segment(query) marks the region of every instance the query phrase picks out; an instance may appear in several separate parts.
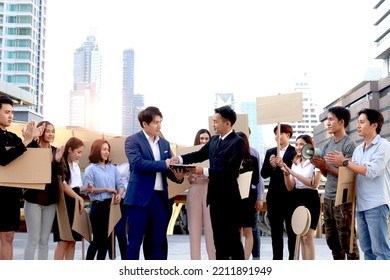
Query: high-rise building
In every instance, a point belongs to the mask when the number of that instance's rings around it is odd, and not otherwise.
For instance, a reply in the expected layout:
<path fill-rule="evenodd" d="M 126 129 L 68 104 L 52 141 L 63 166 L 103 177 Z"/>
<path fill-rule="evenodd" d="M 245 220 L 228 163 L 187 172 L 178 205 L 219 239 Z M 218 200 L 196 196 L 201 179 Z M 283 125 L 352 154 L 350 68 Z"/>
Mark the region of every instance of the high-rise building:
<path fill-rule="evenodd" d="M 235 107 L 235 103 L 234 94 L 232 93 L 216 93 L 215 96 L 214 108 L 217 108 L 222 106 L 229 105 L 233 110 Z"/>
<path fill-rule="evenodd" d="M 74 52 L 74 65 L 73 74 L 74 82 L 73 89 L 70 94 L 70 103 L 69 126 L 77 126 L 96 131 L 100 131 L 101 126 L 100 113 L 100 101 L 102 62 L 102 58 L 95 36 L 88 36 L 86 42 Z"/>
<path fill-rule="evenodd" d="M 123 78 L 122 101 L 122 135 L 131 135 L 137 132 L 141 129 L 138 119 L 138 114 L 142 109 L 144 105 L 144 96 L 140 94 L 134 94 L 134 50 L 130 48 L 123 51 Z"/>
<path fill-rule="evenodd" d="M 313 131 L 315 127 L 319 124 L 319 117 L 318 108 L 316 103 L 311 92 L 310 87 L 309 81 L 306 73 L 304 73 L 303 77 L 298 80 L 295 84 L 294 92 L 302 92 L 302 121 L 292 123 L 288 123 L 292 126 L 294 132 L 290 140 L 290 144 L 295 145 L 296 140 L 297 136 L 304 134 L 308 135 L 313 136 Z"/>
<path fill-rule="evenodd" d="M 2 0 L 0 4 L 0 79 L 6 82 L 14 85 L 22 89 L 32 96 L 34 101 L 32 105 L 28 105 L 15 107 L 15 120 L 25 121 L 42 119 L 43 111 L 45 61 L 46 7 L 46 0 L 35 1 L 27 0 Z"/>
<path fill-rule="evenodd" d="M 389 76 L 390 72 L 390 35 L 389 31 L 390 25 L 390 0 L 378 0 L 373 2 L 373 17 L 374 21 L 373 23 L 375 28 L 374 31 L 374 42 L 376 46 L 375 53 L 375 59 L 379 59 L 383 61 L 382 74 L 382 78 Z"/>
<path fill-rule="evenodd" d="M 378 60 L 382 61 L 382 69 L 380 77 L 373 75 L 366 75 L 365 79 L 325 107 L 320 116 L 321 124 L 316 127 L 315 132 L 315 137 L 316 145 L 323 147 L 330 135 L 325 128 L 328 109 L 334 106 L 345 106 L 350 112 L 351 116 L 351 120 L 346 130 L 349 136 L 358 144 L 362 143 L 364 139 L 358 135 L 357 128 L 357 115 L 360 110 L 364 108 L 368 108 L 378 110 L 383 114 L 385 121 L 380 133 L 383 138 L 390 140 L 390 127 L 388 123 L 390 112 L 389 106 L 390 102 L 390 39 L 390 0 L 373 0 L 372 11 L 366 11 L 373 13 L 374 39 L 374 58 Z"/>
<path fill-rule="evenodd" d="M 265 152 L 265 144 L 263 134 L 263 128 L 262 126 L 257 124 L 257 109 L 256 102 L 241 102 L 240 105 L 240 113 L 249 115 L 248 116 L 248 123 L 250 130 L 251 134 L 249 138 L 250 145 L 258 151 L 262 157 L 264 156 Z"/>

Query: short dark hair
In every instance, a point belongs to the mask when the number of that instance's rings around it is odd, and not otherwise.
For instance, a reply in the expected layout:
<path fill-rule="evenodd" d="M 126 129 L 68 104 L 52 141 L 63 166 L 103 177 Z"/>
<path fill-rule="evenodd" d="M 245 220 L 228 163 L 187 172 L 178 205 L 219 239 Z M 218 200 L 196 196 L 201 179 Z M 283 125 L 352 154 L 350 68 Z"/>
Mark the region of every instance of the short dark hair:
<path fill-rule="evenodd" d="M 14 106 L 13 100 L 10 97 L 3 95 L 4 96 L 0 96 L 0 109 L 2 106 L 2 104 L 8 104 L 12 106 Z"/>
<path fill-rule="evenodd" d="M 328 113 L 331 113 L 335 115 L 338 120 L 344 120 L 344 128 L 346 128 L 349 124 L 351 117 L 349 110 L 342 106 L 336 106 L 328 109 Z"/>
<path fill-rule="evenodd" d="M 293 134 L 293 129 L 290 125 L 286 124 L 280 124 L 280 133 L 285 133 L 290 135 L 289 138 L 291 138 Z M 274 133 L 275 135 L 278 127 L 278 126 L 275 126 L 273 131 Z"/>
<path fill-rule="evenodd" d="M 91 146 L 91 149 L 89 157 L 89 161 L 92 163 L 99 163 L 102 159 L 101 155 L 101 151 L 103 144 L 107 143 L 110 151 L 110 149 L 111 149 L 108 141 L 104 139 L 98 139 L 94 141 Z M 105 163 L 110 163 L 109 158 L 108 158 Z"/>
<path fill-rule="evenodd" d="M 362 115 L 360 114 L 364 114 L 366 115 L 368 120 L 370 123 L 371 124 L 377 123 L 376 133 L 378 134 L 381 132 L 381 128 L 384 122 L 384 118 L 382 114 L 378 111 L 373 109 L 365 108 L 358 112 L 358 116 Z"/>
<path fill-rule="evenodd" d="M 216 113 L 220 114 L 223 118 L 231 122 L 232 127 L 235 123 L 237 119 L 237 116 L 233 109 L 230 106 L 226 105 L 215 109 L 214 108 L 215 113 Z"/>
<path fill-rule="evenodd" d="M 138 117 L 139 122 L 141 127 L 143 128 L 143 122 L 146 122 L 147 124 L 151 124 L 149 123 L 152 122 L 155 116 L 159 116 L 162 118 L 163 118 L 162 114 L 158 108 L 153 106 L 150 106 L 145 109 L 139 112 Z"/>
<path fill-rule="evenodd" d="M 199 145 L 200 143 L 200 135 L 206 133 L 210 136 L 208 137 L 211 138 L 211 136 L 210 132 L 206 129 L 200 129 L 197 133 L 194 140 L 194 145 Z"/>

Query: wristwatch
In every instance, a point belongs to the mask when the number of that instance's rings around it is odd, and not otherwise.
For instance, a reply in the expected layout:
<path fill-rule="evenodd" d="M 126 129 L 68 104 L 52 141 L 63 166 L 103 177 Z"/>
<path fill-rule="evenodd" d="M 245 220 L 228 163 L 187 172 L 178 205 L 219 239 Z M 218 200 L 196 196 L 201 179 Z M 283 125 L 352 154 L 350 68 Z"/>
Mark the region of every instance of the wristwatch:
<path fill-rule="evenodd" d="M 347 166 L 349 162 L 349 160 L 347 159 L 345 160 L 344 160 L 342 164 L 343 166 Z"/>

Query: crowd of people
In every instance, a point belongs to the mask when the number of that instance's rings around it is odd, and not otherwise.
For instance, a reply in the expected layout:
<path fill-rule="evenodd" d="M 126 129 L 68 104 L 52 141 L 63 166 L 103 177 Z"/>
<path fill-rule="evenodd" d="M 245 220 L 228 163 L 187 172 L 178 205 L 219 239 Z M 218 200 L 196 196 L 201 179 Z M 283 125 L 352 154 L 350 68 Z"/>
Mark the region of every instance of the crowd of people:
<path fill-rule="evenodd" d="M 142 130 L 126 138 L 124 150 L 129 162 L 113 165 L 110 159 L 111 144 L 105 139 L 97 139 L 92 143 L 90 151 L 84 151 L 84 141 L 72 136 L 63 147 L 54 147 L 55 127 L 50 121 L 28 122 L 22 132 L 22 138 L 7 130 L 13 120 L 13 101 L 5 96 L 0 96 L 0 165 L 6 166 L 31 148 L 51 149 L 51 181 L 41 190 L 0 185 L 0 214 L 0 230 L 0 260 L 13 259 L 13 240 L 20 223 L 20 202 L 24 200 L 27 239 L 24 255 L 25 260 L 48 259 L 48 245 L 51 232 L 57 245 L 54 254 L 55 260 L 73 260 L 75 255 L 75 244 L 84 237 L 73 228 L 75 209 L 84 210 L 86 196 L 90 201 L 89 219 L 93 230 L 86 256 L 86 260 L 113 258 L 112 243 L 115 237 L 118 241 L 121 259 L 139 260 L 142 246 L 144 260 L 167 260 L 169 246 L 166 235 L 171 212 L 172 201 L 168 191 L 168 180 L 178 184 L 188 180 L 187 203 L 190 259 L 201 260 L 201 238 L 204 233 L 208 260 L 237 260 L 260 259 L 260 238 L 258 226 L 258 213 L 263 207 L 264 179 L 270 179 L 266 194 L 267 210 L 271 234 L 273 260 L 283 260 L 285 232 L 287 236 L 288 260 L 296 259 L 296 245 L 301 247 L 302 259 L 315 260 L 315 233 L 321 212 L 321 204 L 318 191 L 321 175 L 326 178 L 323 212 L 326 241 L 334 260 L 356 260 L 360 258 L 359 247 L 365 259 L 390 259 L 390 246 L 388 234 L 388 219 L 390 212 L 390 143 L 379 135 L 385 120 L 379 110 L 363 109 L 358 112 L 357 133 L 364 140 L 358 147 L 345 131 L 352 117 L 346 108 L 339 106 L 329 108 L 326 123 L 328 132 L 332 135 L 324 146 L 322 155 L 306 157 L 303 152 L 305 145 L 316 146 L 310 135 L 297 135 L 294 147 L 288 143 L 294 132 L 289 124 L 279 124 L 273 129 L 277 146 L 267 150 L 263 161 L 249 142 L 249 135 L 232 129 L 238 117 L 230 106 L 216 107 L 212 120 L 213 135 L 206 129 L 199 129 L 195 136 L 194 145 L 198 147 L 196 151 L 178 156 L 172 155 L 170 143 L 160 136 L 163 117 L 159 109 L 152 106 L 141 111 L 138 116 Z M 356 202 L 335 203 L 340 166 L 356 172 Z M 292 221 L 294 210 L 301 206 L 306 207 L 310 213 L 311 221 L 307 231 L 297 238 Z M 66 239 L 60 233 L 63 227 L 58 208 L 59 199 L 64 196 L 71 237 Z M 251 172 L 248 197 L 242 197 L 237 178 L 247 172 Z M 110 233 L 109 221 L 113 203 L 120 207 L 120 218 Z M 82 175 L 78 162 L 83 152 L 88 152 L 89 164 Z M 352 224 L 356 212 L 357 232 Z M 208 166 L 199 164 L 208 160 Z"/>

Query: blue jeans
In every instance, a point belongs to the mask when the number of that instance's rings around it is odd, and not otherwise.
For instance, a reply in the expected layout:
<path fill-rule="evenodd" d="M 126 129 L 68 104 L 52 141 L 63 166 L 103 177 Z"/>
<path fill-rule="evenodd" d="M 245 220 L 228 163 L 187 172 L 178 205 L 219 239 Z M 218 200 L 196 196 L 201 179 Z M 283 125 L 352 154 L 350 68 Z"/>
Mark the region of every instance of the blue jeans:
<path fill-rule="evenodd" d="M 390 245 L 388 235 L 388 225 L 387 223 L 390 212 L 388 205 L 383 205 L 364 211 L 356 212 L 357 221 L 359 238 L 360 246 L 364 254 L 364 259 L 369 260 L 390 260 Z"/>
<path fill-rule="evenodd" d="M 256 211 L 254 217 L 254 225 L 252 229 L 253 236 L 253 240 L 252 259 L 256 260 L 259 259 L 260 259 L 260 250 L 261 242 L 260 238 L 259 219 L 259 212 Z"/>

